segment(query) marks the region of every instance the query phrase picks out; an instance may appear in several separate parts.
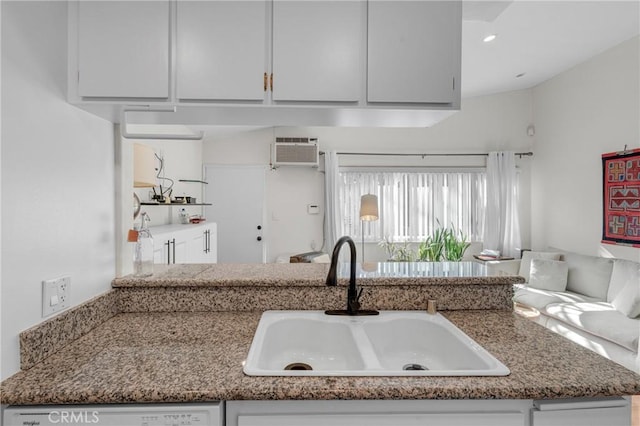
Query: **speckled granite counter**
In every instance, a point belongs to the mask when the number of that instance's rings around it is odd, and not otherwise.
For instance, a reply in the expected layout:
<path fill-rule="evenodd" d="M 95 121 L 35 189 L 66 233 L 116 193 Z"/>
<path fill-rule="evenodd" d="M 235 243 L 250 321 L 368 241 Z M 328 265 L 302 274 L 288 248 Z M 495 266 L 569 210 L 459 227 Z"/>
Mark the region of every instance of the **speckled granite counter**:
<path fill-rule="evenodd" d="M 349 272 L 347 263 L 339 265 L 338 287 L 326 287 L 325 282 L 329 268 L 328 264 L 295 263 L 291 264 L 236 264 L 176 265 L 156 267 L 154 275 L 148 278 L 125 277 L 113 280 L 113 287 L 119 291 L 120 312 L 200 311 L 241 311 L 279 309 L 339 309 L 345 306 Z M 516 276 L 490 276 L 485 266 L 476 262 L 447 262 L 439 263 L 417 262 L 372 263 L 368 269 L 357 264 L 357 283 L 364 289 L 363 306 L 389 310 L 426 309 L 428 299 L 435 299 L 440 310 L 512 309 L 513 284 L 523 282 L 523 278 Z"/>
<path fill-rule="evenodd" d="M 20 334 L 21 368 L 26 370 L 117 313 L 174 312 L 262 311 L 271 309 L 306 310 L 340 309 L 345 307 L 347 279 L 338 279 L 338 286 L 326 287 L 325 280 L 329 265 L 323 264 L 196 264 L 163 266 L 156 265 L 154 275 L 148 278 L 124 277 L 113 281 L 113 291 L 57 316 Z M 428 263 L 377 263 L 372 270 L 359 268 L 358 284 L 365 290 L 362 299 L 363 307 L 390 310 L 426 309 L 428 300 L 437 300 L 438 310 L 470 310 L 477 309 L 512 310 L 513 283 L 522 281 L 522 277 L 512 276 L 488 277 L 486 269 L 482 264 L 461 262 L 436 264 Z M 348 275 L 346 263 L 342 268 L 342 275 Z"/>
<path fill-rule="evenodd" d="M 0 402 L 4 404 L 49 404 L 171 402 L 227 400 L 320 399 L 527 399 L 640 394 L 640 376 L 514 314 L 511 308 L 512 283 L 521 282 L 522 278 L 513 276 L 489 277 L 483 266 L 382 264 L 374 271 L 359 270 L 359 284 L 365 287 L 364 306 L 379 309 L 425 309 L 427 298 L 436 298 L 442 313 L 508 367 L 512 373 L 505 377 L 252 377 L 242 374 L 242 363 L 247 354 L 262 311 L 269 309 L 332 309 L 344 307 L 347 281 L 341 278 L 337 287 L 325 287 L 324 282 L 328 265 L 319 264 L 275 265 L 179 265 L 157 269 L 153 278 L 139 279 L 128 277 L 115 280 L 112 290 L 20 334 L 22 370 L 0 384 Z"/>
<path fill-rule="evenodd" d="M 504 377 L 250 377 L 243 374 L 242 367 L 260 316 L 259 312 L 151 313 L 128 313 L 116 315 L 73 343 L 26 371 L 20 372 L 1 384 L 1 403 L 12 404 L 170 402 L 254 399 L 415 399 L 508 398 L 529 399 L 640 394 L 639 376 L 509 311 L 456 311 L 444 313 L 446 317 L 510 368 L 511 375 Z"/>
<path fill-rule="evenodd" d="M 272 263 L 270 264 L 218 264 L 154 265 L 154 276 L 147 278 L 136 278 L 131 275 L 113 280 L 112 286 L 116 288 L 149 287 L 213 287 L 236 286 L 267 287 L 288 286 L 324 286 L 329 269 L 329 264 L 313 263 Z M 511 276 L 491 276 L 485 265 L 475 262 L 382 262 L 362 265 L 358 263 L 356 275 L 359 284 L 367 286 L 414 285 L 505 285 L 524 282 L 523 277 Z M 339 282 L 344 285 L 348 282 L 349 268 L 348 263 L 341 263 L 338 270 Z"/>

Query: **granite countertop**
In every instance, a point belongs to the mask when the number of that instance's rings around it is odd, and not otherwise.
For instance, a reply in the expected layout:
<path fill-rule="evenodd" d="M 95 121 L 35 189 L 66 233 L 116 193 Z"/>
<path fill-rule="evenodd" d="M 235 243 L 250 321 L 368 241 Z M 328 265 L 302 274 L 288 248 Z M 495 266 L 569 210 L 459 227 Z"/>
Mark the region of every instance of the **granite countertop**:
<path fill-rule="evenodd" d="M 268 287 L 287 286 L 324 286 L 330 265 L 325 263 L 282 263 L 260 264 L 210 264 L 154 265 L 154 276 L 147 278 L 138 278 L 131 275 L 112 280 L 113 288 L 134 287 L 213 287 L 236 286 Z M 491 275 L 485 265 L 477 262 L 382 262 L 374 263 L 357 264 L 356 276 L 359 284 L 366 286 L 385 285 L 454 285 L 458 284 L 505 285 L 525 282 L 523 278 L 518 276 L 500 275 Z M 337 267 L 340 284 L 347 284 L 349 273 L 349 263 L 342 263 Z"/>
<path fill-rule="evenodd" d="M 627 395 L 640 393 L 640 376 L 577 345 L 510 311 L 454 311 L 442 313 L 450 320 L 507 366 L 512 374 L 504 377 L 252 377 L 244 375 L 242 368 L 261 312 L 240 312 L 119 313 L 90 332 L 27 370 L 19 372 L 2 383 L 0 395 L 2 404 L 57 404 L 208 401 L 217 400 L 328 399 L 482 399 L 505 398 L 528 399 Z"/>

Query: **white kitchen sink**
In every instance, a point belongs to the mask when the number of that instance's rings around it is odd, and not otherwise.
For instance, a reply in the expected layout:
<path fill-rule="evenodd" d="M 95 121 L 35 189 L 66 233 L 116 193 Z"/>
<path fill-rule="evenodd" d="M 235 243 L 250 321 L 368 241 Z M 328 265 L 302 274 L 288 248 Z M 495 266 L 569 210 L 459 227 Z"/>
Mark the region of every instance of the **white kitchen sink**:
<path fill-rule="evenodd" d="M 432 315 L 421 311 L 381 311 L 379 316 L 328 316 L 322 311 L 266 311 L 261 317 L 244 366 L 245 374 L 255 376 L 504 376 L 510 374 L 509 369 L 449 321 L 439 314 Z"/>

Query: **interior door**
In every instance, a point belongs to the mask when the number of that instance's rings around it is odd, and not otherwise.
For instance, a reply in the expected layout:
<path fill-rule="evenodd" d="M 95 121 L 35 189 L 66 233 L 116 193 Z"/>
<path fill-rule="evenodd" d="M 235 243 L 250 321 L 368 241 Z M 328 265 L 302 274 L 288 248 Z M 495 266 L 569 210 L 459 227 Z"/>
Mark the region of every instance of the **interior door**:
<path fill-rule="evenodd" d="M 218 263 L 264 263 L 266 259 L 266 250 L 263 237 L 265 220 L 264 216 L 266 167 L 262 166 L 244 166 L 206 165 L 205 170 L 205 179 L 208 183 L 205 187 L 205 202 L 213 204 L 205 209 L 206 220 L 217 224 L 217 255 Z"/>

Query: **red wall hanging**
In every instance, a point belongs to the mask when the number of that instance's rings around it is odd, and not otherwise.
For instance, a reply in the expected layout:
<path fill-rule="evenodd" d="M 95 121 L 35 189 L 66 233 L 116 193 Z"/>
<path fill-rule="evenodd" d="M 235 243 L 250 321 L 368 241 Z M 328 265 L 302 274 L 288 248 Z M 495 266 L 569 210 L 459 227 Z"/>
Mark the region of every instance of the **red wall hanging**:
<path fill-rule="evenodd" d="M 602 154 L 603 174 L 603 234 L 602 243 L 629 245 L 640 248 L 640 149 Z"/>

